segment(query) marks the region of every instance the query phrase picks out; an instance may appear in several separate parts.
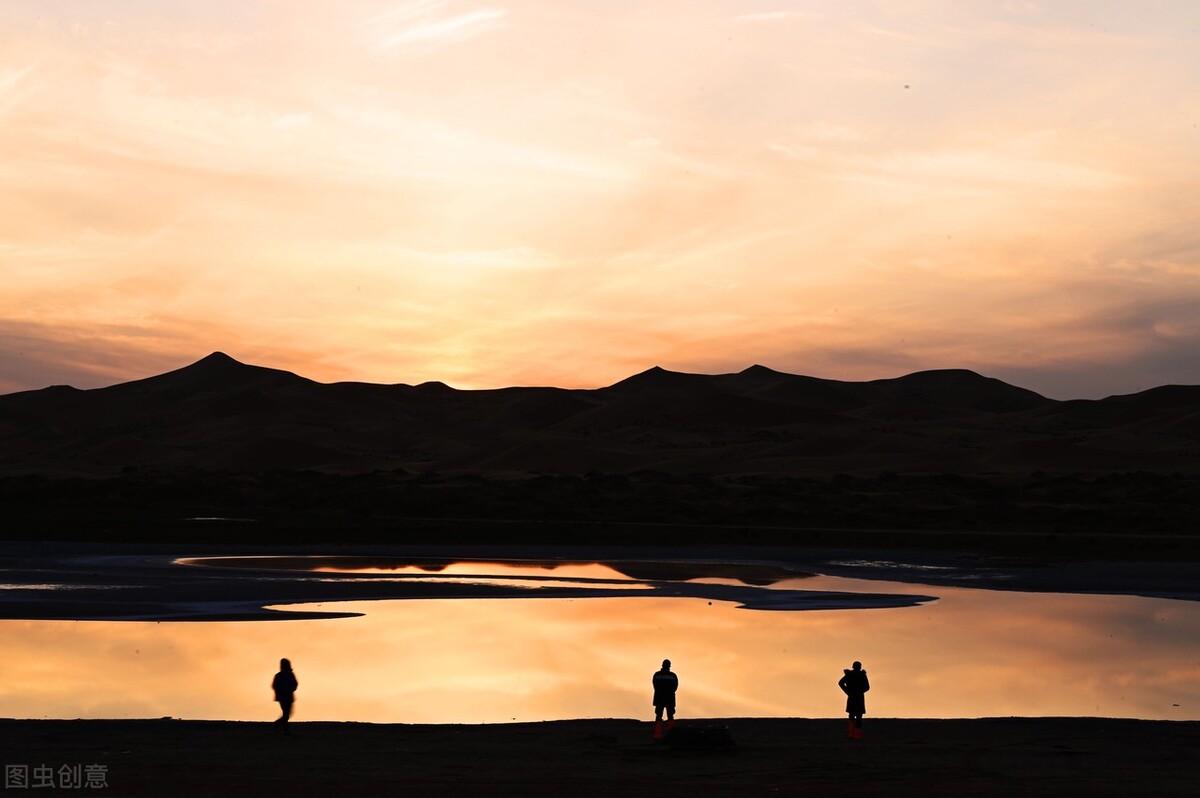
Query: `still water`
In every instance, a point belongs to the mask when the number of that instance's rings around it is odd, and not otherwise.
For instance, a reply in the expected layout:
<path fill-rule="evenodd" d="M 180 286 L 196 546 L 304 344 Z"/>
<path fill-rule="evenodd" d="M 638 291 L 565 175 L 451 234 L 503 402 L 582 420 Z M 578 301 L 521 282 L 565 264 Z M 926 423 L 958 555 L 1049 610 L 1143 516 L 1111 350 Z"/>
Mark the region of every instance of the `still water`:
<path fill-rule="evenodd" d="M 160 717 L 265 720 L 276 712 L 268 686 L 280 656 L 292 658 L 300 683 L 295 719 L 412 722 L 489 722 L 587 717 L 650 717 L 650 675 L 667 656 L 680 676 L 679 716 L 839 716 L 844 702 L 835 682 L 853 659 L 861 659 L 871 676 L 868 716 L 953 717 L 1021 715 L 1082 715 L 1200 720 L 1200 603 L 1124 596 L 1019 593 L 814 576 L 777 588 L 922 594 L 940 597 L 932 603 L 894 609 L 751 611 L 726 602 L 652 596 L 611 598 L 426 599 L 303 605 L 366 614 L 355 618 L 262 622 L 196 622 L 0 621 L 0 717 Z"/>

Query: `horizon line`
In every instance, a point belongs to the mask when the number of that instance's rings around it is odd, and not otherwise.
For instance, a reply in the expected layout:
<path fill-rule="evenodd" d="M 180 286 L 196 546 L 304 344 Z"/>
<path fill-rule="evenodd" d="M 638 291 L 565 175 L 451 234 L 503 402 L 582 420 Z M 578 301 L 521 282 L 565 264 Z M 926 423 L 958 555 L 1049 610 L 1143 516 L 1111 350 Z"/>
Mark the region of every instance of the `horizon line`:
<path fill-rule="evenodd" d="M 325 386 L 354 384 L 387 387 L 406 387 L 439 386 L 458 392 L 495 391 L 519 389 L 533 389 L 575 391 L 595 391 L 609 389 L 641 376 L 657 373 L 690 377 L 730 377 L 760 370 L 783 376 L 852 385 L 899 380 L 923 374 L 944 373 L 963 373 L 1025 391 L 1051 402 L 1098 401 L 1125 396 L 1132 396 L 1163 388 L 1180 387 L 1200 387 L 1200 384 L 1182 383 L 1169 383 L 1154 385 L 1133 392 L 1112 394 L 1096 399 L 1078 398 L 1056 399 L 1029 388 L 969 368 L 951 367 L 920 369 L 895 376 L 860 380 L 849 380 L 817 376 L 781 370 L 756 362 L 737 371 L 709 372 L 677 371 L 655 364 L 608 384 L 570 387 L 553 385 L 517 384 L 478 388 L 460 388 L 441 380 L 428 380 L 418 383 L 396 382 L 389 383 L 350 379 L 323 382 L 291 370 L 243 361 L 222 350 L 214 350 L 208 354 L 176 368 L 143 376 L 89 388 L 81 388 L 65 383 L 58 383 L 0 394 L 4 397 L 55 389 L 67 388 L 78 391 L 96 391 L 152 379 L 196 367 L 208 361 L 226 361 L 237 366 L 274 371 Z"/>

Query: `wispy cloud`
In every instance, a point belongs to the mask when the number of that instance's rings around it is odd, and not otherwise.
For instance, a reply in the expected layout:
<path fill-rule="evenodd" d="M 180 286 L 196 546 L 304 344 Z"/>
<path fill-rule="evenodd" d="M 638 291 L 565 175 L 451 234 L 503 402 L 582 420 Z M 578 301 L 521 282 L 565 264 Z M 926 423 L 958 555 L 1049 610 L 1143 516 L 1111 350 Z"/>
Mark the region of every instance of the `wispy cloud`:
<path fill-rule="evenodd" d="M 30 77 L 34 72 L 36 65 L 28 64 L 23 66 L 10 68 L 0 68 L 0 115 L 5 113 L 16 106 L 21 100 L 24 94 L 29 91 Z"/>
<path fill-rule="evenodd" d="M 431 14 L 423 14 L 415 21 L 396 32 L 386 36 L 383 41 L 384 47 L 397 47 L 415 45 L 433 45 L 464 41 L 473 38 L 497 27 L 507 15 L 507 10 L 495 8 L 482 8 L 439 17 Z"/>
<path fill-rule="evenodd" d="M 739 22 L 748 23 L 760 23 L 775 22 L 798 18 L 802 16 L 801 12 L 790 10 L 773 10 L 769 11 L 755 12 L 737 15 L 734 19 Z"/>
<path fill-rule="evenodd" d="M 295 112 L 278 115 L 273 122 L 275 127 L 280 129 L 285 130 L 307 127 L 312 123 L 312 115 L 308 113 Z"/>
<path fill-rule="evenodd" d="M 848 177 L 856 177 L 862 174 L 884 178 L 908 185 L 932 185 L 950 183 L 960 186 L 981 186 L 1000 187 L 1022 185 L 1053 190 L 1101 190 L 1117 188 L 1128 180 L 1116 172 L 1065 160 L 1032 157 L 998 150 L 945 150 L 894 153 L 874 161 L 864 173 L 848 172 Z"/>
<path fill-rule="evenodd" d="M 1193 157 L 1200 70 L 1192 0 L 1163 0 L 1148 7 L 1067 0 L 1017 14 L 995 4 L 934 0 L 813 4 L 776 0 L 641 4 L 522 0 L 376 0 L 207 3 L 200 18 L 172 3 L 115 0 L 102 4 L 7 0 L 0 15 L 0 321 L 0 383 L 10 388 L 71 379 L 86 384 L 145 373 L 247 340 L 261 347 L 244 355 L 324 379 L 449 380 L 479 387 L 514 381 L 597 386 L 656 362 L 680 368 L 737 368 L 754 361 L 841 377 L 888 376 L 897 370 L 960 365 L 1029 376 L 1031 385 L 1060 395 L 1139 389 L 1149 381 L 1197 382 L 1197 330 L 1184 313 L 1200 305 L 1199 162 Z"/>

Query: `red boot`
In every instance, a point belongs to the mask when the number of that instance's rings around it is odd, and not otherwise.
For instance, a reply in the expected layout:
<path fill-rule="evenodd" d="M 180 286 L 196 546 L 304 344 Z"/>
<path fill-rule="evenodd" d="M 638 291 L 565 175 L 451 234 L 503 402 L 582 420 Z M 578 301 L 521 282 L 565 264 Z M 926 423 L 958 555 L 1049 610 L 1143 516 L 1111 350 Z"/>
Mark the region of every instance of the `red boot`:
<path fill-rule="evenodd" d="M 654 725 L 653 732 L 653 739 L 658 740 L 662 739 L 664 733 L 663 724 L 661 720 L 656 720 Z"/>
<path fill-rule="evenodd" d="M 848 739 L 852 740 L 856 739 L 856 727 L 853 719 L 848 719 Z"/>

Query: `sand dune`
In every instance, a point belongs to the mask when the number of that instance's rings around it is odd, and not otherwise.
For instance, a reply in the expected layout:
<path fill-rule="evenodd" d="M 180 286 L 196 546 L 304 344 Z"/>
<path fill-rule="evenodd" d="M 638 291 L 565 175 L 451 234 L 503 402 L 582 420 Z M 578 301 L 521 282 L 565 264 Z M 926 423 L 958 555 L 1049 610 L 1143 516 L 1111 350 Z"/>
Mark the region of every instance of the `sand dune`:
<path fill-rule="evenodd" d="M 1134 470 L 1195 471 L 1200 449 L 1200 386 L 1170 386 L 1094 401 L 1059 401 L 965 370 L 926 371 L 886 380 L 846 382 L 782 373 L 760 366 L 724 375 L 684 374 L 655 367 L 600 390 L 529 387 L 466 391 L 436 383 L 383 385 L 360 383 L 321 384 L 285 371 L 244 364 L 217 352 L 187 367 L 150 378 L 88 391 L 59 386 L 0 397 L 0 470 L 6 473 L 111 474 L 132 467 L 250 471 L 279 468 L 314 468 L 346 473 L 384 469 L 562 473 L 660 471 L 672 472 L 813 474 L 891 471 L 949 473 Z"/>

